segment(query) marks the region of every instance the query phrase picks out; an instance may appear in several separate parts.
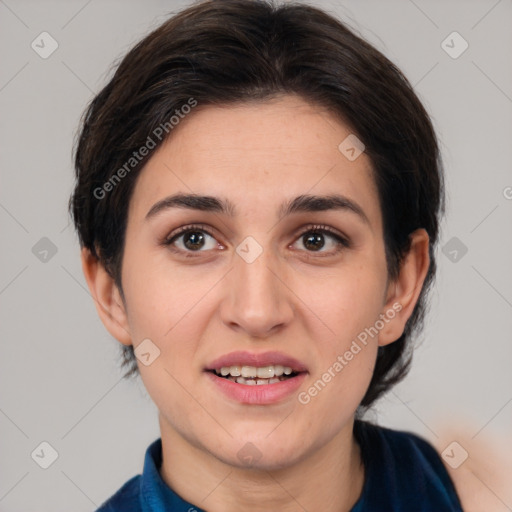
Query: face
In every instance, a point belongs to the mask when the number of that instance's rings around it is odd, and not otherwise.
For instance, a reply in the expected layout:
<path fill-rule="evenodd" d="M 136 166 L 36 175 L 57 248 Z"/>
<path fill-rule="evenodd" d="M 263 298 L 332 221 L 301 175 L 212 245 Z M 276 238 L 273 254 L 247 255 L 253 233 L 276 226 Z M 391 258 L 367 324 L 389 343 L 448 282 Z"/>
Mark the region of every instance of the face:
<path fill-rule="evenodd" d="M 148 365 L 138 361 L 141 377 L 160 414 L 162 428 L 187 443 L 233 466 L 243 466 L 246 452 L 254 450 L 252 463 L 263 468 L 279 468 L 300 460 L 329 443 L 352 424 L 354 413 L 369 386 L 379 342 L 379 326 L 391 320 L 381 212 L 369 158 L 363 153 L 352 162 L 337 147 L 352 132 L 331 115 L 291 95 L 273 101 L 226 107 L 199 107 L 175 128 L 170 139 L 154 154 L 138 178 L 129 209 L 122 274 L 127 326 L 135 349 L 142 341 Z M 178 194 L 214 197 L 195 206 L 185 199 L 177 204 L 165 199 Z M 340 196 L 335 204 L 294 200 L 301 196 L 335 197 Z"/>

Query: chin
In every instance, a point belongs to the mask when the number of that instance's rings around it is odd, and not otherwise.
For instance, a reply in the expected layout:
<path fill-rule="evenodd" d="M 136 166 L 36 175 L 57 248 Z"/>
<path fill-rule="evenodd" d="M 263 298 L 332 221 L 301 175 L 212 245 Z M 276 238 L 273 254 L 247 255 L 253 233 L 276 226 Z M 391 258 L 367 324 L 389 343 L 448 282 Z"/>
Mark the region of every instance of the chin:
<path fill-rule="evenodd" d="M 267 471 L 271 472 L 285 469 L 297 463 L 300 458 L 296 453 L 294 457 L 285 454 L 277 455 L 265 456 L 264 452 L 259 452 L 253 451 L 254 455 L 249 454 L 252 450 L 247 449 L 251 446 L 248 443 L 245 448 L 244 455 L 239 457 L 237 453 L 228 458 L 219 457 L 224 463 L 241 470 Z"/>
<path fill-rule="evenodd" d="M 251 469 L 263 471 L 275 471 L 289 467 L 300 461 L 306 454 L 310 447 L 305 446 L 303 439 L 298 438 L 294 440 L 289 435 L 283 436 L 268 436 L 269 429 L 261 437 L 253 436 L 235 436 L 228 441 L 228 446 L 224 446 L 213 450 L 209 450 L 216 458 L 229 465 L 241 469 Z"/>

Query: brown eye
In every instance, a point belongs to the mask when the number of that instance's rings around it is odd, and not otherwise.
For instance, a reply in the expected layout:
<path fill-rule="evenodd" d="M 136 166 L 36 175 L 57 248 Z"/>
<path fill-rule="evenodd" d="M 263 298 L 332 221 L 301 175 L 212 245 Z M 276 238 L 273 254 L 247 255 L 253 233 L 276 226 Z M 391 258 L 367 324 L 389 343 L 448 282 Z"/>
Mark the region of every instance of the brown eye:
<path fill-rule="evenodd" d="M 348 248 L 350 245 L 347 239 L 342 236 L 338 233 L 326 227 L 317 226 L 319 227 L 310 227 L 300 235 L 299 239 L 308 252 L 316 252 L 322 255 L 336 254 L 344 248 Z"/>
<path fill-rule="evenodd" d="M 183 244 L 187 249 L 194 250 L 200 249 L 204 246 L 205 240 L 204 234 L 198 231 L 189 231 L 182 235 L 183 239 Z"/>
<path fill-rule="evenodd" d="M 169 246 L 178 251 L 187 252 L 204 252 L 207 250 L 214 249 L 219 246 L 219 245 L 215 238 L 207 231 L 199 227 L 189 226 L 180 229 L 177 233 L 171 234 L 169 238 L 164 241 L 164 245 Z"/>
<path fill-rule="evenodd" d="M 316 251 L 320 249 L 325 245 L 324 238 L 323 234 L 317 233 L 316 232 L 308 235 L 303 235 L 304 246 L 311 250 Z"/>

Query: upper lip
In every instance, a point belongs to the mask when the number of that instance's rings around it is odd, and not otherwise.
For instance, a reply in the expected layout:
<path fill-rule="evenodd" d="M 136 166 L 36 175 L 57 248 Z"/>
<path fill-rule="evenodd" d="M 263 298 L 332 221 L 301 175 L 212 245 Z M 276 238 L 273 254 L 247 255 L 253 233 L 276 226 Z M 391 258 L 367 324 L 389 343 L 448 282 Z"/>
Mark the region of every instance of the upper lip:
<path fill-rule="evenodd" d="M 298 360 L 281 352 L 273 351 L 258 353 L 243 351 L 235 351 L 222 356 L 216 359 L 207 365 L 206 370 L 213 370 L 237 365 L 259 367 L 278 365 L 289 367 L 296 372 L 300 372 L 307 371 L 306 366 Z"/>

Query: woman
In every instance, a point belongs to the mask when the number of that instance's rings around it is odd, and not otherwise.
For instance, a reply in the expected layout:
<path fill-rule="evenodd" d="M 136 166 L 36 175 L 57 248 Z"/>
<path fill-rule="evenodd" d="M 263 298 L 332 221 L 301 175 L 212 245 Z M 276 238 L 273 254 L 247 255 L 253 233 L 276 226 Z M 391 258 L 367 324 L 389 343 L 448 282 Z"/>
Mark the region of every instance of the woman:
<path fill-rule="evenodd" d="M 122 345 L 128 376 L 138 372 L 159 411 L 161 437 L 148 448 L 142 476 L 132 478 L 99 511 L 197 510 L 462 511 L 454 484 L 434 448 L 418 436 L 373 425 L 361 419 L 365 411 L 408 372 L 413 334 L 421 326 L 427 293 L 436 271 L 434 253 L 443 206 L 443 180 L 437 141 L 430 119 L 406 79 L 390 61 L 334 18 L 311 6 L 238 0 L 200 2 L 171 18 L 131 49 L 108 84 L 94 99 L 85 114 L 76 152 L 77 183 L 70 205 L 81 243 L 83 270 L 103 324 Z"/>

